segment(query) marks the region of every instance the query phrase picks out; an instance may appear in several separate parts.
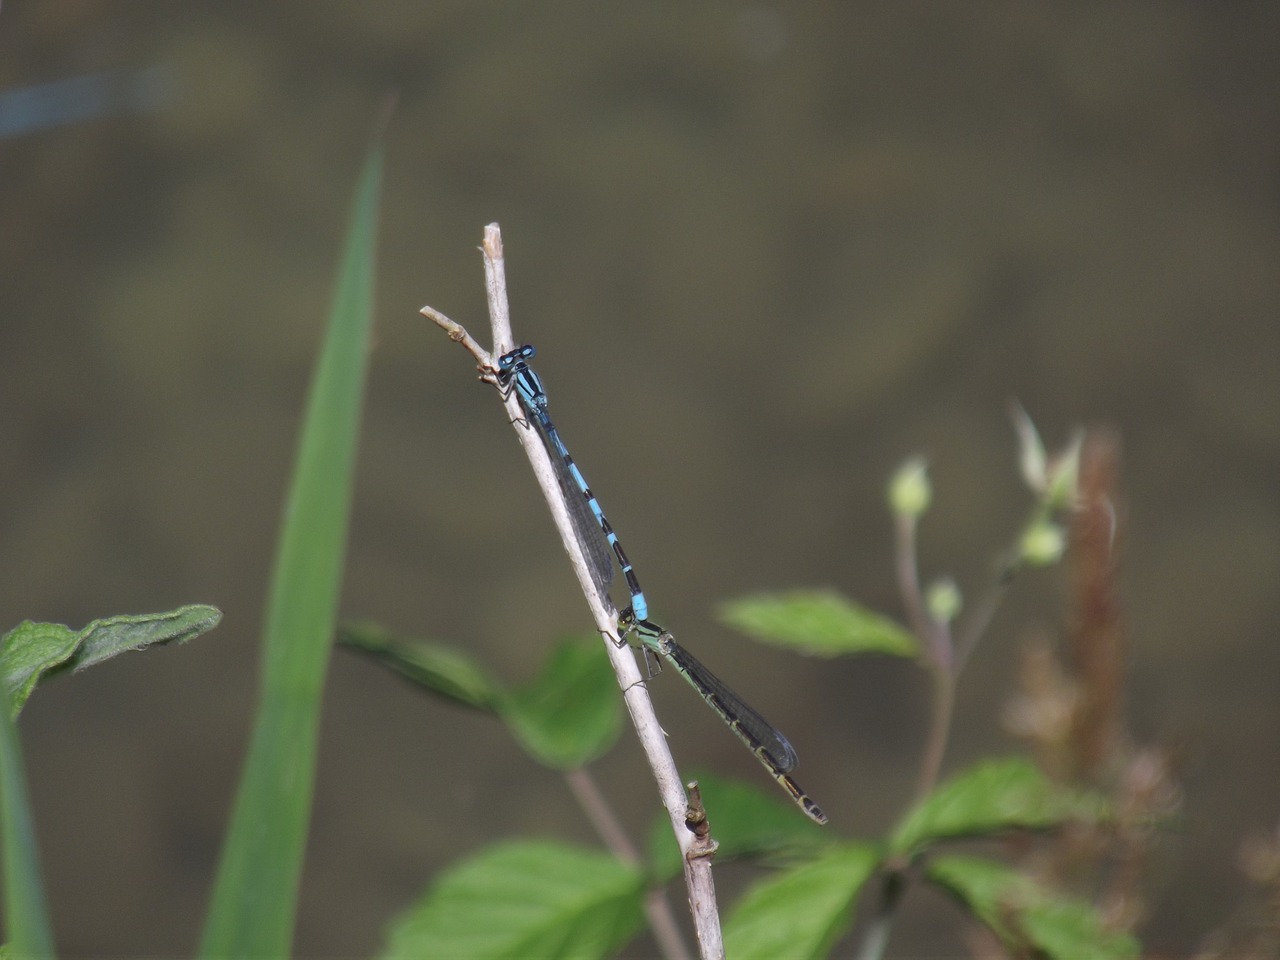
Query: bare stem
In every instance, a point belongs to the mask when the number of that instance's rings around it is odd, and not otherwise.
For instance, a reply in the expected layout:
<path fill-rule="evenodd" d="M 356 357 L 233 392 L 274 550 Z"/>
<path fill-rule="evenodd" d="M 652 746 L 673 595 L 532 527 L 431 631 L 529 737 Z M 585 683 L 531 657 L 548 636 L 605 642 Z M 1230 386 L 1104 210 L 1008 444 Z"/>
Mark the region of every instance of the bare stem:
<path fill-rule="evenodd" d="M 900 513 L 896 518 L 895 568 L 901 597 L 911 625 L 923 652 L 923 664 L 933 680 L 932 718 L 917 780 L 916 803 L 923 801 L 935 786 L 946 749 L 954 706 L 956 661 L 950 627 L 931 616 L 925 603 L 920 585 L 915 544 L 916 524 L 914 516 Z"/>
<path fill-rule="evenodd" d="M 722 958 L 724 952 L 709 856 L 690 856 L 693 838 L 685 823 L 687 805 L 683 786 L 632 651 L 616 641 L 618 611 L 595 587 L 588 562 L 575 531 L 547 449 L 525 419 L 514 390 L 505 397 L 506 410 L 535 475 L 606 648 L 634 726 L 650 766 L 682 856 L 686 883 L 701 957 Z M 486 226 L 482 250 L 495 354 L 499 354 L 513 347 L 501 237 L 497 223 Z M 463 328 L 429 306 L 421 310 L 475 357 L 484 380 L 496 383 L 493 360 Z"/>
<path fill-rule="evenodd" d="M 933 790 L 937 783 L 948 742 L 955 701 L 955 679 L 949 671 L 936 668 L 931 671 L 934 689 L 932 700 L 932 717 L 918 775 L 915 797 L 915 804 L 922 803 Z"/>
<path fill-rule="evenodd" d="M 880 902 L 875 915 L 862 938 L 862 945 L 857 954 L 858 960 L 879 960 L 884 956 L 897 907 L 905 890 L 906 879 L 902 871 L 894 870 L 885 876 L 882 884 Z"/>
<path fill-rule="evenodd" d="M 943 658 L 942 652 L 937 649 L 937 633 L 934 622 L 927 612 L 920 586 L 915 545 L 916 523 L 914 516 L 900 514 L 895 517 L 895 569 L 900 595 L 912 629 L 926 653 L 934 662 L 941 663 Z"/>

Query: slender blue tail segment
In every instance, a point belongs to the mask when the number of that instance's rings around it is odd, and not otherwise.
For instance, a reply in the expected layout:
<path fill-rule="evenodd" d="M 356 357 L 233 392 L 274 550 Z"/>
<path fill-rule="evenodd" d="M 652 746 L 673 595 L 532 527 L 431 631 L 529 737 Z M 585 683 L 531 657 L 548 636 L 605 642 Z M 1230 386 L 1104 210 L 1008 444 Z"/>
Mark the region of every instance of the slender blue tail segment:
<path fill-rule="evenodd" d="M 498 358 L 498 383 L 504 388 L 514 387 L 522 407 L 538 428 L 548 447 L 570 504 L 585 504 L 622 570 L 630 595 L 630 606 L 623 613 L 620 622 L 627 625 L 637 622 L 647 623 L 647 603 L 632 567 L 617 536 L 581 472 L 570 455 L 548 413 L 548 398 L 541 379 L 527 362 L 537 353 L 532 345 L 524 345 Z M 592 552 L 597 588 L 606 592 L 612 577 L 612 563 L 606 559 L 608 570 L 607 576 L 599 563 L 599 554 L 592 549 L 599 541 L 599 535 L 589 535 L 581 526 L 581 512 L 574 512 L 574 518 L 579 538 Z M 573 484 L 572 490 L 564 480 L 566 473 Z"/>

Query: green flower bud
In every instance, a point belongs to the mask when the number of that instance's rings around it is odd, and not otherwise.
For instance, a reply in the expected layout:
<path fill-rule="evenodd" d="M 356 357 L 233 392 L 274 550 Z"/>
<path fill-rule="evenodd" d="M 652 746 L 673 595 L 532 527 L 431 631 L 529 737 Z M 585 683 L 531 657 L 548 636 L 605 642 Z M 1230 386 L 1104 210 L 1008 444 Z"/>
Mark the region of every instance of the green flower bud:
<path fill-rule="evenodd" d="M 1057 562 L 1065 551 L 1066 543 L 1066 536 L 1062 527 L 1048 521 L 1037 521 L 1024 532 L 1021 544 L 1021 555 L 1023 560 L 1035 566 L 1047 566 Z"/>
<path fill-rule="evenodd" d="M 926 464 L 922 458 L 913 457 L 902 464 L 895 473 L 889 485 L 888 497 L 891 508 L 896 515 L 914 518 L 920 516 L 928 509 L 931 499 L 931 486 L 928 478 Z"/>
<path fill-rule="evenodd" d="M 961 592 L 955 582 L 949 578 L 942 578 L 930 585 L 926 594 L 926 605 L 930 615 L 936 622 L 945 623 L 952 621 L 959 613 L 963 604 L 963 598 Z"/>

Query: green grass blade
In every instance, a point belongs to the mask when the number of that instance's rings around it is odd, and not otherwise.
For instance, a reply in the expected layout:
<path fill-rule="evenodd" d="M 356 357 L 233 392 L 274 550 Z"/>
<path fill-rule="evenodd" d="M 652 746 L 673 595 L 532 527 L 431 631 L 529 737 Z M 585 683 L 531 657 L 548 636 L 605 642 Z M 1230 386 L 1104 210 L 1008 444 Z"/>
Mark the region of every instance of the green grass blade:
<path fill-rule="evenodd" d="M 201 947 L 205 957 L 287 956 L 290 952 L 298 888 L 312 796 L 321 696 L 334 627 L 340 586 L 372 312 L 376 215 L 383 155 L 379 144 L 371 151 L 359 180 L 323 349 L 313 379 L 278 547 L 265 622 L 261 701 L 218 872 Z"/>
<path fill-rule="evenodd" d="M 15 727 L 11 718 L 8 693 L 0 688 L 0 793 L 0 841 L 3 845 L 4 907 L 5 929 L 8 939 L 7 945 L 13 956 L 39 958 L 54 956 L 52 933 L 40 878 L 34 831 L 27 799 L 20 748 Z"/>

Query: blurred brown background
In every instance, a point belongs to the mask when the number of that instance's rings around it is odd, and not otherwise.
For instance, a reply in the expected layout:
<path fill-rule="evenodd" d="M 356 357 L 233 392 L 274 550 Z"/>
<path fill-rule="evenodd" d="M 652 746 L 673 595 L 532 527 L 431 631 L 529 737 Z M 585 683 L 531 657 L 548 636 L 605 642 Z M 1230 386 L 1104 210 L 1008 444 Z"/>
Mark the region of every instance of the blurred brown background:
<path fill-rule="evenodd" d="M 1005 403 L 1018 397 L 1054 447 L 1079 423 L 1108 423 L 1123 432 L 1128 520 L 1123 594 L 1131 628 L 1129 718 L 1137 737 L 1187 749 L 1185 817 L 1157 864 L 1144 936 L 1150 949 L 1185 954 L 1232 912 L 1242 889 L 1235 854 L 1245 832 L 1274 826 L 1280 808 L 1278 395 L 1280 8 L 1267 4 L 636 3 L 606 15 L 596 4 L 7 2 L 0 11 L 0 92 L 105 71 L 149 70 L 137 108 L 0 138 L 0 627 L 31 617 L 80 625 L 98 616 L 210 601 L 226 612 L 221 628 L 187 647 L 127 657 L 40 690 L 21 719 L 56 936 L 65 956 L 184 955 L 194 948 L 254 704 L 259 623 L 284 484 L 355 175 L 381 101 L 396 89 L 380 242 L 378 318 L 342 611 L 470 650 L 509 682 L 530 677 L 556 636 L 591 626 L 522 457 L 464 354 L 415 313 L 426 302 L 486 334 L 479 242 L 485 222 L 503 225 L 517 336 L 537 343 L 555 418 L 622 535 L 662 621 L 788 732 L 803 757 L 798 775 L 844 835 L 875 836 L 909 798 L 925 720 L 927 686 L 912 665 L 884 660 L 807 661 L 757 647 L 714 622 L 714 604 L 752 590 L 831 585 L 897 616 L 883 482 L 903 456 L 926 454 L 938 489 L 922 543 L 925 574 L 953 573 L 973 597 L 1026 510 Z M 434 704 L 366 662 L 339 651 L 331 664 L 318 787 L 296 944 L 299 956 L 368 955 L 385 925 L 443 867 L 499 836 L 576 834 L 570 796 L 555 775 L 532 766 L 493 722 Z M 1062 625 L 1065 578 L 1057 571 L 1021 580 L 965 676 L 948 770 L 1014 745 L 998 723 L 1022 639 Z M 690 692 L 672 675 L 654 685 L 679 761 L 772 785 Z M 950 905 L 918 890 L 896 932 L 892 955 L 964 953 Z M 597 770 L 637 837 L 658 808 L 629 738 Z M 727 899 L 748 875 L 721 870 Z"/>

